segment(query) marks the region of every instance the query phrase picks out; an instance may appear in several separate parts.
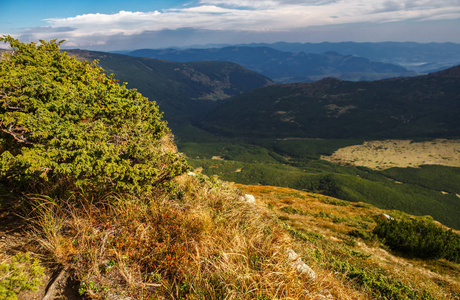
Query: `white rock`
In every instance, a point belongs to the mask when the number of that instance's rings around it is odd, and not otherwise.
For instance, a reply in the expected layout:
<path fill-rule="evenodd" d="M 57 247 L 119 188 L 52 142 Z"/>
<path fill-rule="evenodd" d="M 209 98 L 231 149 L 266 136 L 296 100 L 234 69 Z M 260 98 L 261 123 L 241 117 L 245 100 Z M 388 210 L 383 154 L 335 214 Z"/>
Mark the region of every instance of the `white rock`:
<path fill-rule="evenodd" d="M 303 275 L 307 275 L 310 279 L 314 281 L 316 276 L 315 272 L 306 264 L 302 261 L 301 257 L 293 250 L 289 248 L 288 255 L 288 260 L 290 261 L 290 265 L 295 268 L 298 274 Z"/>
<path fill-rule="evenodd" d="M 249 203 L 255 203 L 255 197 L 253 195 L 249 194 L 245 194 L 245 195 L 240 197 L 241 200 Z"/>
<path fill-rule="evenodd" d="M 393 218 L 387 214 L 382 213 L 384 214 L 381 215 L 381 219 L 384 220 L 393 220 Z"/>
<path fill-rule="evenodd" d="M 310 279 L 314 281 L 316 276 L 315 272 L 306 264 L 300 260 L 300 262 L 298 261 L 296 268 L 297 273 L 303 275 L 307 275 Z"/>
<path fill-rule="evenodd" d="M 294 261 L 295 261 L 300 258 L 299 256 L 294 250 L 290 249 L 289 248 L 288 255 L 288 259 L 293 262 Z"/>
<path fill-rule="evenodd" d="M 193 172 L 188 172 L 187 175 L 196 177 L 196 174 Z"/>

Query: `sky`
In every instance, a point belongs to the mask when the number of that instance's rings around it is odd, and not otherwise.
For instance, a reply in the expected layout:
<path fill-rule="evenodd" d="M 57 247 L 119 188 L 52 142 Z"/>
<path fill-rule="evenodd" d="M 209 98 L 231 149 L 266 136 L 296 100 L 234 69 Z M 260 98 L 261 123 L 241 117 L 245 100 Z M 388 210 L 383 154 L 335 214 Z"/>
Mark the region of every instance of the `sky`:
<path fill-rule="evenodd" d="M 67 41 L 61 47 L 104 51 L 129 50 L 145 48 L 189 47 L 208 44 L 272 43 L 281 41 L 307 43 L 354 41 L 356 42 L 411 41 L 424 43 L 435 42 L 449 42 L 460 43 L 460 0 L 194 0 L 124 0 L 81 0 L 77 1 L 29 0 L 0 0 L 0 35 L 10 35 L 24 42 L 55 39 Z"/>

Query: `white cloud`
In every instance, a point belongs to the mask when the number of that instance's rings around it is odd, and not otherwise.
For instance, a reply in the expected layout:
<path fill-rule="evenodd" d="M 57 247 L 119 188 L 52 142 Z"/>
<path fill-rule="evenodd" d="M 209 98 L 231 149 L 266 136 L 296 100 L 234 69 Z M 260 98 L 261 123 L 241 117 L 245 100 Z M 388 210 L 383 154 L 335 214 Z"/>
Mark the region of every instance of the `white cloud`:
<path fill-rule="evenodd" d="M 104 24 L 116 22 L 136 22 L 149 19 L 153 17 L 162 14 L 158 11 L 150 12 L 137 12 L 121 11 L 115 14 L 99 14 L 101 13 L 79 15 L 74 17 L 64 18 L 53 18 L 45 19 L 48 23 L 58 27 L 61 24 L 73 24 L 77 25 L 90 24 Z"/>
<path fill-rule="evenodd" d="M 57 37 L 66 39 L 74 45 L 78 45 L 82 39 L 93 40 L 89 37 L 98 37 L 98 44 L 112 36 L 118 37 L 134 35 L 138 36 L 146 32 L 154 32 L 168 30 L 180 30 L 184 28 L 193 28 L 197 30 L 202 30 L 234 32 L 282 32 L 297 31 L 320 26 L 342 25 L 364 23 L 372 24 L 407 21 L 452 20 L 460 20 L 460 0 L 329 0 L 200 0 L 198 4 L 185 6 L 180 8 L 149 12 L 137 12 L 123 11 L 113 14 L 87 14 L 66 18 L 53 18 L 44 20 L 48 26 L 24 31 L 24 33 L 33 34 L 39 38 L 49 39 Z M 64 33 L 63 28 L 71 29 Z"/>

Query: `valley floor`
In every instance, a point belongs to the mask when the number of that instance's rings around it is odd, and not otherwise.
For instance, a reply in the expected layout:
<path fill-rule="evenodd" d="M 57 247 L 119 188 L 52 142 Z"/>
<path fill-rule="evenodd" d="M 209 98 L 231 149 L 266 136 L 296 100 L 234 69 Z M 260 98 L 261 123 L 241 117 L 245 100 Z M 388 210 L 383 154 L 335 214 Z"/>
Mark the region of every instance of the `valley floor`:
<path fill-rule="evenodd" d="M 360 145 L 349 146 L 339 149 L 329 156 L 323 155 L 321 158 L 328 161 L 344 165 L 364 166 L 373 169 L 381 170 L 396 167 L 404 168 L 409 167 L 417 167 L 423 165 L 441 165 L 455 167 L 460 167 L 460 140 L 453 140 L 437 139 L 432 141 L 416 142 L 409 140 L 395 140 L 367 141 Z"/>

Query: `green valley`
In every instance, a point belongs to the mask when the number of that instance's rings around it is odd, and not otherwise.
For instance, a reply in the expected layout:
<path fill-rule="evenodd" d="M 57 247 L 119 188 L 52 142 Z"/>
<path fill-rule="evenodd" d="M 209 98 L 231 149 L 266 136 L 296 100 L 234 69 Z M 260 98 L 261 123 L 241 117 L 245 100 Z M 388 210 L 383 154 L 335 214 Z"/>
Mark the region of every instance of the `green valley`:
<path fill-rule="evenodd" d="M 249 144 L 236 139 L 227 141 L 200 143 L 179 141 L 179 149 L 187 155 L 190 164 L 196 168 L 203 168 L 202 172 L 207 175 L 217 175 L 222 179 L 244 184 L 254 184 L 291 187 L 299 190 L 312 191 L 350 201 L 370 203 L 380 208 L 401 210 L 414 215 L 430 215 L 447 226 L 459 229 L 460 225 L 458 218 L 460 211 L 459 203 L 460 187 L 458 183 L 460 179 L 460 168 L 455 167 L 428 165 L 417 168 L 392 168 L 385 170 L 373 170 L 365 167 L 341 166 L 321 159 L 321 155 L 327 155 L 344 146 L 359 143 L 355 140 L 283 140 L 271 142 L 264 140 L 256 140 Z"/>

